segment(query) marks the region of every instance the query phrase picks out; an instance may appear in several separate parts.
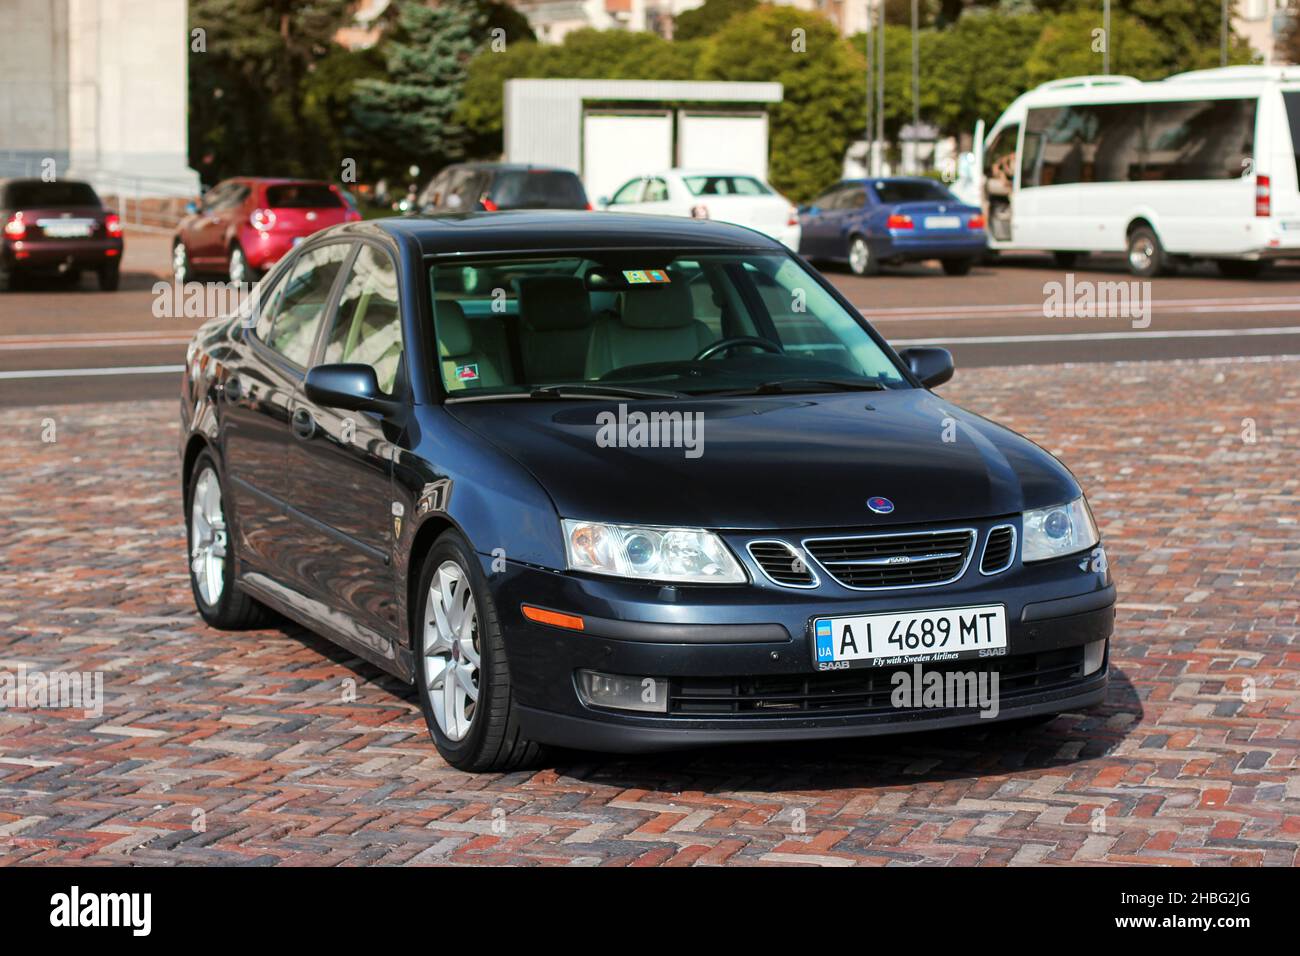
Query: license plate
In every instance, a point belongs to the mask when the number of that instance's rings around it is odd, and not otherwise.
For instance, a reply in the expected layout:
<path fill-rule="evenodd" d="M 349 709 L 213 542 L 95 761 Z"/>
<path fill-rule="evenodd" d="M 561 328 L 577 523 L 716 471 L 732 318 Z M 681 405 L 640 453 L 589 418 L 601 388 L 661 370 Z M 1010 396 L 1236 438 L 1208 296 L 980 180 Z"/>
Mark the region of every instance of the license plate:
<path fill-rule="evenodd" d="M 813 621 L 813 645 L 814 663 L 819 670 L 829 670 L 951 660 L 967 657 L 1004 656 L 1008 650 L 1005 605 L 983 605 L 896 613 L 818 618 Z"/>
<path fill-rule="evenodd" d="M 924 218 L 923 222 L 926 229 L 956 229 L 961 227 L 961 217 L 953 216 L 929 216 Z"/>
<path fill-rule="evenodd" d="M 73 222 L 52 222 L 48 224 L 41 224 L 45 236 L 51 238 L 83 238 L 91 235 L 91 226 L 85 223 Z"/>

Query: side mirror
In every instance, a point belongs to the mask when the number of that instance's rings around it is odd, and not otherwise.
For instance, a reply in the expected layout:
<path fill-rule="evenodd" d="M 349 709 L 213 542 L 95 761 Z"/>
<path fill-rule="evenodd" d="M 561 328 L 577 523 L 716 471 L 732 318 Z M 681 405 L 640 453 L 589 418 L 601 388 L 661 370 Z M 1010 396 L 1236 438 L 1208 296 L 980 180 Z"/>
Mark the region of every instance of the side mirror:
<path fill-rule="evenodd" d="M 897 354 L 907 363 L 909 368 L 925 387 L 932 388 L 945 383 L 951 379 L 954 373 L 954 364 L 951 354 L 947 349 L 936 347 L 913 347 L 902 350 Z"/>
<path fill-rule="evenodd" d="M 199 212 L 199 205 L 194 201 L 190 201 L 185 204 L 184 211 L 188 214 L 195 214 Z"/>
<path fill-rule="evenodd" d="M 374 368 L 369 365 L 358 363 L 340 363 L 316 366 L 308 371 L 304 380 L 305 393 L 310 400 L 318 405 L 345 410 L 372 411 L 384 414 L 393 412 L 397 407 L 396 402 L 384 395 L 379 386 Z"/>

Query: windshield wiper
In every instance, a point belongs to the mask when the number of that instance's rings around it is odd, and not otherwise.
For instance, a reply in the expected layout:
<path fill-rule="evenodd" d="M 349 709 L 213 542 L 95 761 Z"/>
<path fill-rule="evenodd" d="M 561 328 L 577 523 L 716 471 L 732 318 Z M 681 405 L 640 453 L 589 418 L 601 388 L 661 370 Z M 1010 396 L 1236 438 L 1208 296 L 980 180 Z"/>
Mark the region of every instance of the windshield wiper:
<path fill-rule="evenodd" d="M 872 391 L 885 390 L 886 386 L 878 382 L 866 379 L 796 378 L 769 381 L 747 388 L 723 391 L 712 393 L 718 395 L 785 394 L 805 392 L 843 391 Z"/>
<path fill-rule="evenodd" d="M 571 383 L 569 384 L 554 384 L 534 387 L 527 393 L 529 398 L 563 398 L 574 397 L 648 399 L 679 398 L 685 397 L 681 392 L 626 386 L 609 385 L 598 383 Z"/>

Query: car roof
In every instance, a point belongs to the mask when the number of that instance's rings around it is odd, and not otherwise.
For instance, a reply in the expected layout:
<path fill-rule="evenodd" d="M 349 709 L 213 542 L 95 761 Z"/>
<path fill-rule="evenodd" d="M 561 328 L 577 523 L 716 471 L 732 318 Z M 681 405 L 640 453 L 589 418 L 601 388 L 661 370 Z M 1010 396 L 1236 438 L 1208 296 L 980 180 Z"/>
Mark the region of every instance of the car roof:
<path fill-rule="evenodd" d="M 785 247 L 762 233 L 732 224 L 681 217 L 566 210 L 517 210 L 507 211 L 395 217 L 370 221 L 371 225 L 395 237 L 415 242 L 425 255 L 530 251 L 670 249 L 759 249 L 784 252 Z"/>

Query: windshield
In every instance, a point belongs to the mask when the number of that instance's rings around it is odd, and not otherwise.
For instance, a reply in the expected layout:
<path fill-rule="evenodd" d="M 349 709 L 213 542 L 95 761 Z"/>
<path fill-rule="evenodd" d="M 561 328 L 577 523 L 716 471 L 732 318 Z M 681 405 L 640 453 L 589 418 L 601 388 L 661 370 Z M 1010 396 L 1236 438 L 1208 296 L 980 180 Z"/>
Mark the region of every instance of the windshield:
<path fill-rule="evenodd" d="M 728 175 L 687 175 L 682 179 L 693 196 L 736 195 L 770 195 L 772 190 L 753 177 Z"/>
<path fill-rule="evenodd" d="M 335 208 L 343 205 L 343 199 L 327 184 L 295 183 L 271 186 L 266 189 L 267 206 L 274 208 Z"/>
<path fill-rule="evenodd" d="M 600 397 L 592 382 L 627 391 L 637 388 L 674 395 L 776 390 L 773 383 L 798 383 L 797 391 L 832 391 L 842 388 L 909 387 L 892 360 L 851 314 L 836 301 L 795 258 L 783 253 L 594 251 L 543 257 L 489 259 L 433 265 L 431 274 L 442 383 L 453 398 L 512 396 L 557 397 L 563 391 L 543 386 L 572 385 L 576 393 Z"/>
<path fill-rule="evenodd" d="M 927 201 L 938 201 L 957 202 L 956 198 L 945 188 L 938 183 L 920 180 L 916 181 L 893 181 L 886 180 L 873 182 L 874 191 L 882 204 Z"/>

